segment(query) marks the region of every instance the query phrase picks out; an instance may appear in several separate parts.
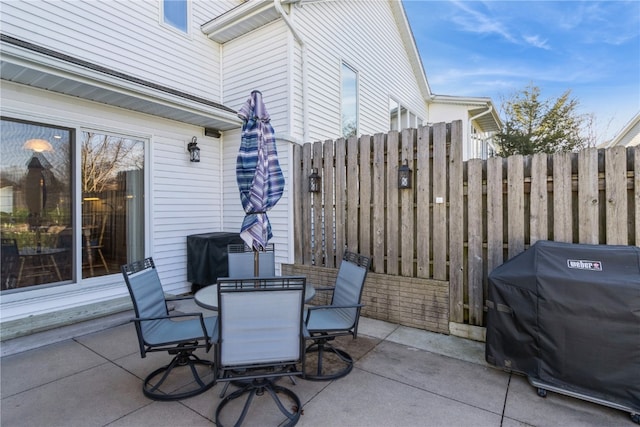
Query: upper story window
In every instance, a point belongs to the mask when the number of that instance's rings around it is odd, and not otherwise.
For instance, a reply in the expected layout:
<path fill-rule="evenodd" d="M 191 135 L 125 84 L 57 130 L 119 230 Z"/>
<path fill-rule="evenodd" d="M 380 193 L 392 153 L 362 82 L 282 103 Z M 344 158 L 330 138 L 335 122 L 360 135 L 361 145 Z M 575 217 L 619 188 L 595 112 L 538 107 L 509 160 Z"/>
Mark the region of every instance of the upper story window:
<path fill-rule="evenodd" d="M 162 6 L 163 22 L 185 33 L 188 33 L 188 12 L 189 6 L 187 0 L 162 0 Z"/>
<path fill-rule="evenodd" d="M 344 63 L 342 63 L 341 72 L 341 117 L 342 136 L 346 138 L 357 135 L 358 131 L 358 76 L 356 71 L 352 68 Z"/>
<path fill-rule="evenodd" d="M 423 119 L 410 110 L 399 102 L 392 98 L 389 98 L 389 108 L 390 130 L 397 130 L 399 131 L 406 128 L 416 128 L 423 124 Z"/>

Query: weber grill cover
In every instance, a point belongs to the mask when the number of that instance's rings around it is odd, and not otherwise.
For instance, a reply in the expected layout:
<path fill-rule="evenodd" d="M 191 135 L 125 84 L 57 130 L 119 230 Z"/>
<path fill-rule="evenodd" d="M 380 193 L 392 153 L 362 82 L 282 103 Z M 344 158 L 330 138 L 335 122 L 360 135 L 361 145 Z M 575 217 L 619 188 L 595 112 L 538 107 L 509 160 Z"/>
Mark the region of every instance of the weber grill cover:
<path fill-rule="evenodd" d="M 486 352 L 487 362 L 498 367 L 518 372 L 550 385 L 640 410 L 640 247 L 573 244 L 538 240 L 530 249 L 511 259 L 491 272 L 489 276 Z"/>

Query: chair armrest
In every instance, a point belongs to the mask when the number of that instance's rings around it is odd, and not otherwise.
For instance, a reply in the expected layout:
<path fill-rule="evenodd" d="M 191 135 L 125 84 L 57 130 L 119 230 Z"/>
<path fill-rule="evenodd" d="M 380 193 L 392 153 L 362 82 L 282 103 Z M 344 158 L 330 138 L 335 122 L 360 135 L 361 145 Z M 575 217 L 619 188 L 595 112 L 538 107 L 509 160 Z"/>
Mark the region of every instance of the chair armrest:
<path fill-rule="evenodd" d="M 306 313 L 305 321 L 305 325 L 307 325 L 309 321 L 310 317 L 312 311 L 323 310 L 327 310 L 347 308 L 360 308 L 364 306 L 363 304 L 354 304 L 352 305 L 332 305 L 312 306 L 308 306 Z"/>
<path fill-rule="evenodd" d="M 188 300 L 194 299 L 194 296 L 192 295 L 186 295 L 182 296 L 174 296 L 165 298 L 165 301 L 169 302 L 173 301 Z"/>
<path fill-rule="evenodd" d="M 352 305 L 324 305 L 318 306 L 312 305 L 308 306 L 308 310 L 310 311 L 314 310 L 327 309 L 350 308 L 359 308 L 364 306 L 364 304 L 354 304 Z"/>
<path fill-rule="evenodd" d="M 175 318 L 192 317 L 198 317 L 203 320 L 203 314 L 200 312 L 197 312 L 193 313 L 185 313 L 162 316 L 142 318 L 134 318 L 130 320 L 133 322 L 137 322 L 157 320 L 162 320 Z"/>

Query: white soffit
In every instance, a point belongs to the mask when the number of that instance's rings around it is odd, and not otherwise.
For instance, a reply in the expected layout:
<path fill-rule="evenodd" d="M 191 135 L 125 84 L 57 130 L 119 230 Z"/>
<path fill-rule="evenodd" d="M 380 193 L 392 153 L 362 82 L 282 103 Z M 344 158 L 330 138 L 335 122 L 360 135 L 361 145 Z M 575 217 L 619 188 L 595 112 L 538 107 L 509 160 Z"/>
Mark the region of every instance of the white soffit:
<path fill-rule="evenodd" d="M 201 30 L 208 38 L 221 44 L 234 39 L 250 32 L 278 19 L 281 17 L 275 7 L 273 0 L 250 0 L 209 21 L 201 26 Z M 283 5 L 283 8 L 287 9 L 288 5 Z"/>
<path fill-rule="evenodd" d="M 16 39 L 2 35 L 0 46 L 0 77 L 4 80 L 110 105 L 194 125 L 223 131 L 239 128 L 241 123 L 234 110 L 209 100 L 192 95 L 131 76 Z"/>

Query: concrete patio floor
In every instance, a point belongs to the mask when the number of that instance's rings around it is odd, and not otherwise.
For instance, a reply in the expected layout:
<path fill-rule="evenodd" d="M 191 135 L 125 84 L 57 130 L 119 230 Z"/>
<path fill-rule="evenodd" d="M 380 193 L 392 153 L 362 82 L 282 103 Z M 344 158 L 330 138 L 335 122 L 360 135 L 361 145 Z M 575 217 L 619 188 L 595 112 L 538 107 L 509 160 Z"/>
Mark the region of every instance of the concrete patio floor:
<path fill-rule="evenodd" d="M 304 406 L 298 426 L 505 426 L 633 426 L 628 413 L 550 392 L 546 398 L 540 398 L 525 377 L 497 370 L 484 363 L 484 344 L 467 340 L 363 318 L 360 325 L 358 340 L 343 341 L 349 352 L 358 359 L 354 369 L 347 377 L 329 382 L 310 382 L 299 378 L 294 386 L 286 379 L 279 380 L 299 396 Z M 79 426 L 212 426 L 223 383 L 202 394 L 178 402 L 159 402 L 146 399 L 141 390 L 142 378 L 168 360 L 167 354 L 156 353 L 140 359 L 134 325 L 126 323 L 45 346 L 5 356 L 0 360 L 1 378 L 1 408 L 0 423 L 1 427 L 24 426 Z M 258 410 L 250 412 L 244 426 L 277 425 L 278 421 L 267 418 L 259 409 L 269 399 L 266 395 L 253 404 Z M 212 351 L 204 357 L 214 358 Z"/>

